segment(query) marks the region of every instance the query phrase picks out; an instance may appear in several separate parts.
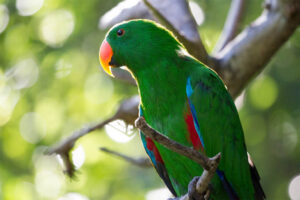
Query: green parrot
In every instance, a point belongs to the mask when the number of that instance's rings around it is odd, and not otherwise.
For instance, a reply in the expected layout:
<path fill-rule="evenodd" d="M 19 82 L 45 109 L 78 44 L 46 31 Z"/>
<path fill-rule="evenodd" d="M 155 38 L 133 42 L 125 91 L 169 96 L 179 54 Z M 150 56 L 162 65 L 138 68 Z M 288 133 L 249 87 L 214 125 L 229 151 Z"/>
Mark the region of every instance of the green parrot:
<path fill-rule="evenodd" d="M 222 157 L 220 163 L 211 183 L 209 199 L 229 200 L 242 199 L 248 200 L 255 199 L 266 199 L 259 181 L 259 176 L 254 165 L 248 156 L 244 140 L 243 131 L 237 111 L 232 99 L 220 77 L 212 70 L 189 54 L 185 48 L 170 31 L 155 22 L 147 20 L 132 20 L 115 25 L 107 34 L 100 48 L 99 56 L 102 67 L 111 76 L 111 67 L 126 66 L 137 82 L 140 98 L 140 115 L 144 117 L 148 124 L 158 131 L 181 144 L 192 147 L 211 157 L 221 152 Z M 156 170 L 174 196 L 180 196 L 187 193 L 189 183 L 194 177 L 202 174 L 203 168 L 195 162 L 164 147 L 141 133 L 141 138 L 146 151 L 150 158 Z"/>

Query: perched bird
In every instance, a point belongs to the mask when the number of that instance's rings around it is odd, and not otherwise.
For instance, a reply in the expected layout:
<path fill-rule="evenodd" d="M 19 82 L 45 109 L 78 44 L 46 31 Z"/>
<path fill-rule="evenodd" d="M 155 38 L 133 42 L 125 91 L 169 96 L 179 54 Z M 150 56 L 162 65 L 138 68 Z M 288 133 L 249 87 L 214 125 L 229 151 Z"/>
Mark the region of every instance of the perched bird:
<path fill-rule="evenodd" d="M 189 54 L 185 48 L 174 36 L 171 32 L 154 22 L 147 20 L 132 20 L 114 26 L 107 34 L 101 46 L 99 55 L 101 64 L 105 71 L 111 75 L 111 67 L 126 66 L 137 82 L 140 98 L 140 113 L 150 126 L 174 140 L 184 145 L 192 147 L 211 157 L 221 152 L 222 157 L 216 173 L 211 181 L 210 194 L 209 198 L 221 200 L 230 199 L 264 199 L 265 195 L 260 185 L 258 174 L 253 164 L 249 164 L 244 138 L 243 131 L 237 111 L 232 99 L 220 77 L 212 70 Z M 174 196 L 180 196 L 187 193 L 189 183 L 194 177 L 202 174 L 203 168 L 195 162 L 164 147 L 141 133 L 142 142 L 156 170 Z"/>

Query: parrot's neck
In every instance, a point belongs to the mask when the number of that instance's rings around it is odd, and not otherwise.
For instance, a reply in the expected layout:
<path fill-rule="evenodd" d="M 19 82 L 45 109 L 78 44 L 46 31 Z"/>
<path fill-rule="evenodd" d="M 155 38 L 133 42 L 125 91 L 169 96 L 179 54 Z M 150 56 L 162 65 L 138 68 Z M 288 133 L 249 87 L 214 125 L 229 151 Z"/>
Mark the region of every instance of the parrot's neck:
<path fill-rule="evenodd" d="M 183 63 L 179 60 L 172 59 L 172 60 L 165 61 L 161 60 L 155 67 L 151 66 L 144 66 L 143 70 L 136 72 L 132 72 L 132 73 L 136 80 L 138 85 L 141 101 L 141 105 L 144 111 L 145 116 L 146 118 L 148 114 L 154 117 L 157 114 L 168 116 L 172 112 L 176 112 L 176 109 L 184 105 L 178 105 L 178 103 L 185 102 L 186 95 L 185 90 L 187 75 L 188 74 L 184 67 Z"/>

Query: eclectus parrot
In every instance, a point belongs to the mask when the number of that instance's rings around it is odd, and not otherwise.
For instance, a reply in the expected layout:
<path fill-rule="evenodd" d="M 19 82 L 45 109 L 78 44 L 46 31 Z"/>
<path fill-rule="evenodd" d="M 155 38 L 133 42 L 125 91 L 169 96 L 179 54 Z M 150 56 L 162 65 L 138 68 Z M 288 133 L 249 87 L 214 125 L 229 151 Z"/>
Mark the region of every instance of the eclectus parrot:
<path fill-rule="evenodd" d="M 237 110 L 230 95 L 220 77 L 212 70 L 189 54 L 185 48 L 174 36 L 171 32 L 154 22 L 147 20 L 132 20 L 114 26 L 107 34 L 100 48 L 100 62 L 105 71 L 112 76 L 111 67 L 126 66 L 137 82 L 140 98 L 140 115 L 144 117 L 148 124 L 158 131 L 181 144 L 192 147 L 211 157 L 221 152 L 221 161 L 211 183 L 209 199 L 226 200 L 244 199 L 249 200 L 266 198 L 259 182 L 259 176 L 247 153 L 243 132 Z M 141 133 L 141 138 L 146 151 L 150 158 L 156 170 L 174 196 L 180 196 L 187 193 L 189 183 L 194 177 L 202 174 L 203 168 L 195 162 L 164 147 Z"/>

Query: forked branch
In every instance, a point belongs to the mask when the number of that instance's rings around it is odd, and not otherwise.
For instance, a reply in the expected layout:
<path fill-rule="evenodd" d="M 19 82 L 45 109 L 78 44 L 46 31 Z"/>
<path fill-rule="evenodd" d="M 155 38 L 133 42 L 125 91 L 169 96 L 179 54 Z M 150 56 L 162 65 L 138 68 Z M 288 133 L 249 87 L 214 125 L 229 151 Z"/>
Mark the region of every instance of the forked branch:
<path fill-rule="evenodd" d="M 60 155 L 65 165 L 65 172 L 71 177 L 75 176 L 74 175 L 75 169 L 73 164 L 70 158 L 70 153 L 75 144 L 78 139 L 82 137 L 95 130 L 97 130 L 101 129 L 107 124 L 115 120 L 120 119 L 124 121 L 128 124 L 133 124 L 135 119 L 136 119 L 138 113 L 138 109 L 137 105 L 139 101 L 139 97 L 138 96 L 134 96 L 130 98 L 123 101 L 122 102 L 114 115 L 111 117 L 94 125 L 88 125 L 85 127 L 74 132 L 68 137 L 52 147 L 48 149 L 49 150 L 45 153 L 49 155 L 54 154 Z"/>
<path fill-rule="evenodd" d="M 215 48 L 214 51 L 217 52 L 221 50 L 232 40 L 233 40 L 238 33 L 241 23 L 243 16 L 245 5 L 245 0 L 232 0 L 230 9 L 224 26 L 220 37 L 218 42 L 217 43 Z"/>
<path fill-rule="evenodd" d="M 192 55 L 203 62 L 203 63 L 208 64 L 208 58 L 209 60 L 208 54 L 201 40 L 199 33 L 198 32 L 196 36 L 191 37 L 187 37 L 187 35 L 183 35 L 184 31 L 179 30 L 169 21 L 165 15 L 158 10 L 155 6 L 159 6 L 160 2 L 158 1 L 143 0 L 143 1 L 148 8 L 152 13 L 158 20 L 158 21 L 170 30 L 177 37 L 179 41 L 183 43 L 184 45 Z M 189 6 L 186 0 L 177 0 L 175 3 L 180 4 L 181 10 L 184 10 L 184 17 L 188 19 L 189 23 L 192 24 L 191 27 L 189 31 L 192 32 L 193 27 L 197 32 L 197 26 L 195 21 L 191 13 L 190 12 Z M 169 4 L 174 4 L 174 0 L 173 1 L 169 1 Z"/>
<path fill-rule="evenodd" d="M 151 162 L 149 158 L 133 158 L 129 156 L 123 154 L 109 149 L 104 147 L 101 147 L 100 149 L 101 151 L 111 155 L 115 156 L 124 160 L 131 164 L 144 168 L 152 167 L 152 166 Z"/>

